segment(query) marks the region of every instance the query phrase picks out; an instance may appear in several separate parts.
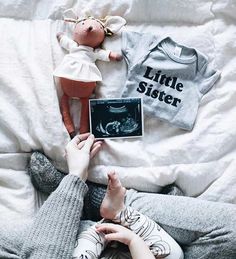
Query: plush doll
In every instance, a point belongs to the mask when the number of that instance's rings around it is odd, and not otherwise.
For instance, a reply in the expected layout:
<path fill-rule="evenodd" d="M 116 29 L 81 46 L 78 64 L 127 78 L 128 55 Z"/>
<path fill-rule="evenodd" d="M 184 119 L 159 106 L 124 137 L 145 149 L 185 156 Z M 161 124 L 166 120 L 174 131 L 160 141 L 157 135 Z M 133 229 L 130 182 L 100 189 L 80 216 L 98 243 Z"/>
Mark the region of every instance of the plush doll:
<path fill-rule="evenodd" d="M 57 33 L 57 38 L 61 46 L 69 52 L 64 58 L 61 64 L 54 70 L 54 76 L 58 77 L 64 94 L 61 99 L 61 109 L 63 120 L 67 130 L 72 138 L 75 134 L 75 127 L 70 114 L 69 99 L 72 98 L 76 98 L 80 99 L 81 105 L 80 126 L 79 133 L 84 133 L 89 131 L 89 98 L 94 91 L 97 82 L 102 80 L 102 76 L 95 63 L 96 60 L 111 61 L 109 60 L 119 61 L 123 58 L 121 55 L 108 50 L 101 49 L 101 45 L 106 37 L 112 35 L 120 30 L 126 23 L 122 17 L 114 16 L 107 17 L 102 20 L 91 17 L 78 18 L 71 9 L 64 14 L 74 18 L 65 18 L 65 21 L 75 23 L 73 34 L 73 39 L 69 38 L 62 33 Z"/>

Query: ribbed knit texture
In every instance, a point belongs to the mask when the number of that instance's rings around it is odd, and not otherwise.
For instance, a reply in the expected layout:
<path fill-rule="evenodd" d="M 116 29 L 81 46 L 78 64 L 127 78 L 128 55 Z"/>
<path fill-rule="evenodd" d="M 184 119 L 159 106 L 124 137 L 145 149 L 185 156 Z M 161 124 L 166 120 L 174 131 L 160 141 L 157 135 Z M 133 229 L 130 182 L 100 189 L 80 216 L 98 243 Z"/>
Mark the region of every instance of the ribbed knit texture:
<path fill-rule="evenodd" d="M 29 228 L 32 222 L 29 220 L 24 220 L 20 219 L 13 222 L 6 219 L 6 220 L 1 218 L 0 223 L 0 258 L 3 259 L 20 259 L 19 254 L 21 250 L 25 231 L 26 230 L 25 226 L 27 225 L 29 230 Z"/>
<path fill-rule="evenodd" d="M 87 181 L 88 189 L 89 189 L 86 196 L 85 196 L 83 213 L 83 217 L 84 219 L 88 219 L 94 221 L 99 221 L 101 218 L 100 211 L 100 207 L 106 193 L 107 187 L 107 186 L 99 184 L 94 183 Z"/>
<path fill-rule="evenodd" d="M 66 174 L 57 170 L 50 160 L 43 154 L 37 151 L 32 153 L 28 167 L 28 172 L 30 176 L 32 182 L 35 188 L 40 191 L 44 193 L 49 194 L 56 189 Z M 85 198 L 84 203 L 84 207 L 83 218 L 92 220 L 97 221 L 101 219 L 100 212 L 100 206 L 105 195 L 107 187 L 104 185 L 94 183 L 87 181 L 87 183 L 89 190 Z"/>
<path fill-rule="evenodd" d="M 57 170 L 50 160 L 43 154 L 37 151 L 36 151 L 32 153 L 29 163 L 28 168 L 28 173 L 35 188 L 40 191 L 47 194 L 51 194 L 58 186 L 63 178 L 64 178 L 66 174 Z"/>
<path fill-rule="evenodd" d="M 21 258 L 26 259 L 30 258 L 37 259 L 71 259 L 72 257 L 74 247 L 79 226 L 80 219 L 83 206 L 83 200 L 88 188 L 84 182 L 77 177 L 72 175 L 66 175 L 63 179 L 57 189 L 50 195 L 41 208 L 35 219 L 32 227 L 28 235 L 25 239 L 21 253 Z"/>

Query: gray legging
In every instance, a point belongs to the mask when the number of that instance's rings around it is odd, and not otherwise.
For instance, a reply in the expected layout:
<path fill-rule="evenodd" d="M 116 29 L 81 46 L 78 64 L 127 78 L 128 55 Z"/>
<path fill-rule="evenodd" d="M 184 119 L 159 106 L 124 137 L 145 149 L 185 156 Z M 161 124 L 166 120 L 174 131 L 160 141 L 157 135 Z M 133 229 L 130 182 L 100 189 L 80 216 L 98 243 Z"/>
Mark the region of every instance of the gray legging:
<path fill-rule="evenodd" d="M 126 205 L 130 206 L 154 220 L 159 224 L 183 247 L 184 251 L 185 259 L 236 259 L 236 206 L 231 204 L 208 201 L 195 198 L 146 193 L 137 192 L 133 190 L 128 190 L 126 196 Z"/>

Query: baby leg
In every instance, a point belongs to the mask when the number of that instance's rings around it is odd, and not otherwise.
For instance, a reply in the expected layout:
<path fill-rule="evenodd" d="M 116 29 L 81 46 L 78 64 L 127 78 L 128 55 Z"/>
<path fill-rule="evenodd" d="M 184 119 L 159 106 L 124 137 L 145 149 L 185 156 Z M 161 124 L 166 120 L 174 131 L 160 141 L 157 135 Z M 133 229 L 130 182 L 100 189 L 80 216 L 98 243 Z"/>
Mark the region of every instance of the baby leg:
<path fill-rule="evenodd" d="M 133 231 L 141 237 L 145 241 L 156 258 L 181 259 L 183 258 L 183 254 L 182 250 L 175 240 L 156 223 L 146 216 L 142 214 L 130 207 L 127 207 L 124 205 L 125 189 L 121 184 L 116 173 L 108 173 L 108 186 L 106 194 L 101 206 L 100 212 L 103 217 L 109 219 L 126 227 Z"/>
<path fill-rule="evenodd" d="M 107 244 L 107 243 L 104 237 L 104 235 L 105 234 L 96 232 L 95 224 L 79 234 L 75 249 L 73 255 L 73 259 L 98 259 L 105 248 Z"/>
<path fill-rule="evenodd" d="M 140 213 L 131 207 L 127 207 L 117 214 L 116 218 L 112 220 L 128 228 L 134 232 L 142 238 L 149 247 L 151 251 L 156 258 L 180 259 L 184 258 L 182 250 L 175 240 L 164 230 L 155 222 L 146 216 Z"/>

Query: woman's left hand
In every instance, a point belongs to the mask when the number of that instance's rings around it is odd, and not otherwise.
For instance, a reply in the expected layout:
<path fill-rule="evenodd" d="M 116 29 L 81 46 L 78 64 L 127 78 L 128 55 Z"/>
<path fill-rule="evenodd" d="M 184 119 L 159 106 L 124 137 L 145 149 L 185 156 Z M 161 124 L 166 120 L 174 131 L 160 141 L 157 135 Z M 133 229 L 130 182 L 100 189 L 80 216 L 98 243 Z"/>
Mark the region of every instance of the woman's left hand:
<path fill-rule="evenodd" d="M 76 136 L 67 144 L 66 149 L 66 156 L 69 170 L 69 174 L 77 175 L 78 176 L 83 180 L 87 180 L 87 171 L 90 160 L 90 159 L 94 157 L 100 149 L 103 142 L 99 141 L 95 141 L 95 139 L 93 135 L 89 133 L 84 133 L 86 134 L 81 134 Z"/>

